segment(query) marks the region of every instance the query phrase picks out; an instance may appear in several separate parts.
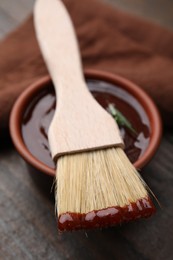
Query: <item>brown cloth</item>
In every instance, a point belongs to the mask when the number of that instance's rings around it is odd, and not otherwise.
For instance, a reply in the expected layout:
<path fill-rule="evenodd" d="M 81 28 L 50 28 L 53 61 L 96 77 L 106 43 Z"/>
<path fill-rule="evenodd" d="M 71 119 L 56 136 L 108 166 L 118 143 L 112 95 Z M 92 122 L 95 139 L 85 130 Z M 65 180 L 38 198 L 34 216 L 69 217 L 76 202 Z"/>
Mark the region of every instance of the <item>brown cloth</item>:
<path fill-rule="evenodd" d="M 164 120 L 167 125 L 171 124 L 171 117 L 173 114 L 173 33 L 165 29 L 136 17 L 131 16 L 97 0 L 66 0 L 65 3 L 75 25 L 82 55 L 84 67 L 104 70 L 119 74 L 133 81 L 146 90 L 149 94 L 156 102 L 163 113 L 164 111 Z M 8 36 L 0 45 L 0 130 L 7 129 L 10 110 L 14 102 L 23 89 L 25 89 L 28 85 L 47 73 L 35 38 L 32 17 L 26 20 L 22 26 Z"/>

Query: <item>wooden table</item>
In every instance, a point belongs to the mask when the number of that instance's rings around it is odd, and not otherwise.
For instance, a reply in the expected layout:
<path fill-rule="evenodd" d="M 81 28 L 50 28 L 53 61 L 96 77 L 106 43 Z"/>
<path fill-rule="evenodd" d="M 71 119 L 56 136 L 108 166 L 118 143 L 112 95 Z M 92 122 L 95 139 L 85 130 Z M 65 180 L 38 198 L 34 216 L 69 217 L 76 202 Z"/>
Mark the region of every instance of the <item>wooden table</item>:
<path fill-rule="evenodd" d="M 33 178 L 34 174 L 29 174 L 28 169 L 13 147 L 11 143 L 1 145 L 0 152 L 0 240 L 0 259 L 4 260 L 9 259 L 15 259 L 19 260 L 30 259 L 112 259 L 134 259 L 139 260 L 146 259 L 157 260 L 162 259 L 166 260 L 173 259 L 173 159 L 173 138 L 168 130 L 164 135 L 160 148 L 157 154 L 150 164 L 142 171 L 143 176 L 152 189 L 162 205 L 163 209 L 158 208 L 157 213 L 153 218 L 147 220 L 143 220 L 128 224 L 119 227 L 93 231 L 84 231 L 62 234 L 58 234 L 54 214 L 54 203 L 49 198 L 39 181 Z M 153 19 L 162 24 L 173 28 L 173 18 L 172 14 L 173 4 L 170 0 L 158 0 L 133 1 L 127 0 L 110 0 L 117 6 Z M 31 10 L 35 0 L 6 0 L 0 2 L 0 38 L 4 37 L 5 34 L 16 26 Z"/>

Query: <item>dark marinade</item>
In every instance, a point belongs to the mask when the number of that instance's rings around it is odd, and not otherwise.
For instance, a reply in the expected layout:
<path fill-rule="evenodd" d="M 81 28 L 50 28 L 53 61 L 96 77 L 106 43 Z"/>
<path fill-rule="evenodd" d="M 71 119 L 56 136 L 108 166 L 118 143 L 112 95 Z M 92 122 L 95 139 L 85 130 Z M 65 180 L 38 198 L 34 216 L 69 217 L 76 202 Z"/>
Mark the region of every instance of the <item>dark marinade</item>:
<path fill-rule="evenodd" d="M 131 162 L 133 163 L 143 154 L 147 147 L 150 140 L 149 137 L 150 133 L 149 120 L 145 111 L 138 101 L 130 94 L 126 91 L 119 87 L 103 81 L 95 80 L 87 80 L 87 84 L 95 99 L 106 109 L 110 103 L 113 103 L 118 110 L 128 119 L 137 133 L 137 135 L 133 135 L 126 127 L 120 127 L 121 134 L 125 144 L 125 151 Z M 56 104 L 55 94 L 54 89 L 51 83 L 35 96 L 28 106 L 23 116 L 22 127 L 22 133 L 24 141 L 27 147 L 32 154 L 39 160 L 53 169 L 55 167 L 54 163 L 51 158 L 47 136 L 48 128 L 54 113 Z"/>

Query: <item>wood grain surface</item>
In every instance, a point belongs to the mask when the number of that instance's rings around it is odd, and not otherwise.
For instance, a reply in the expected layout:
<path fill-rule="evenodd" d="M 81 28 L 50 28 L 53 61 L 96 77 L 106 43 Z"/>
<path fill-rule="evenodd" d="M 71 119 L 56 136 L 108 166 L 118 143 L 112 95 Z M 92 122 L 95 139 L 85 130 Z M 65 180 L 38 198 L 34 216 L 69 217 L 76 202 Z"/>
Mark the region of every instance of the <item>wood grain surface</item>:
<path fill-rule="evenodd" d="M 160 260 L 173 260 L 173 184 L 173 136 L 171 136 L 171 131 L 166 130 L 160 148 L 154 158 L 142 172 L 144 178 L 154 192 L 162 205 L 162 209 L 158 207 L 156 215 L 150 219 L 137 221 L 133 223 L 123 225 L 122 227 L 111 228 L 103 230 L 72 232 L 73 233 L 58 234 L 54 214 L 54 203 L 48 194 L 51 186 L 51 181 L 42 175 L 34 172 L 33 168 L 29 170 L 24 162 L 19 156 L 13 147 L 11 143 L 1 139 L 0 152 L 0 259 L 5 260 L 17 259 L 21 260 L 30 259 L 100 259 L 118 259 L 122 260 L 131 259 L 139 260 L 143 259 Z M 171 11 L 173 8 L 173 2 L 170 0 L 147 0 L 143 1 L 131 0 L 111 0 L 115 5 L 132 12 L 137 13 L 150 18 L 162 24 L 173 28 L 173 17 Z M 6 33 L 15 27 L 31 11 L 34 0 L 0 0 L 0 38 L 4 37 Z"/>

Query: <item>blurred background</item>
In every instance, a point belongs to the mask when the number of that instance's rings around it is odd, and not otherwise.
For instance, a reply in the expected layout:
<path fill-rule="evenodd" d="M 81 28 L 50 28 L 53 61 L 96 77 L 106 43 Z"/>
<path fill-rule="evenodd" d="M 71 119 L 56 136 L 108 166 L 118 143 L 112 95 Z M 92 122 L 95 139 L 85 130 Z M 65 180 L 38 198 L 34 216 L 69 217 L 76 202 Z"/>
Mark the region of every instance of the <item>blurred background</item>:
<path fill-rule="evenodd" d="M 133 13 L 149 19 L 159 24 L 169 28 L 173 28 L 173 0 L 102 0 L 108 2 L 113 5 L 123 10 Z M 3 38 L 5 34 L 14 29 L 31 11 L 35 0 L 0 0 L 0 38 Z"/>

